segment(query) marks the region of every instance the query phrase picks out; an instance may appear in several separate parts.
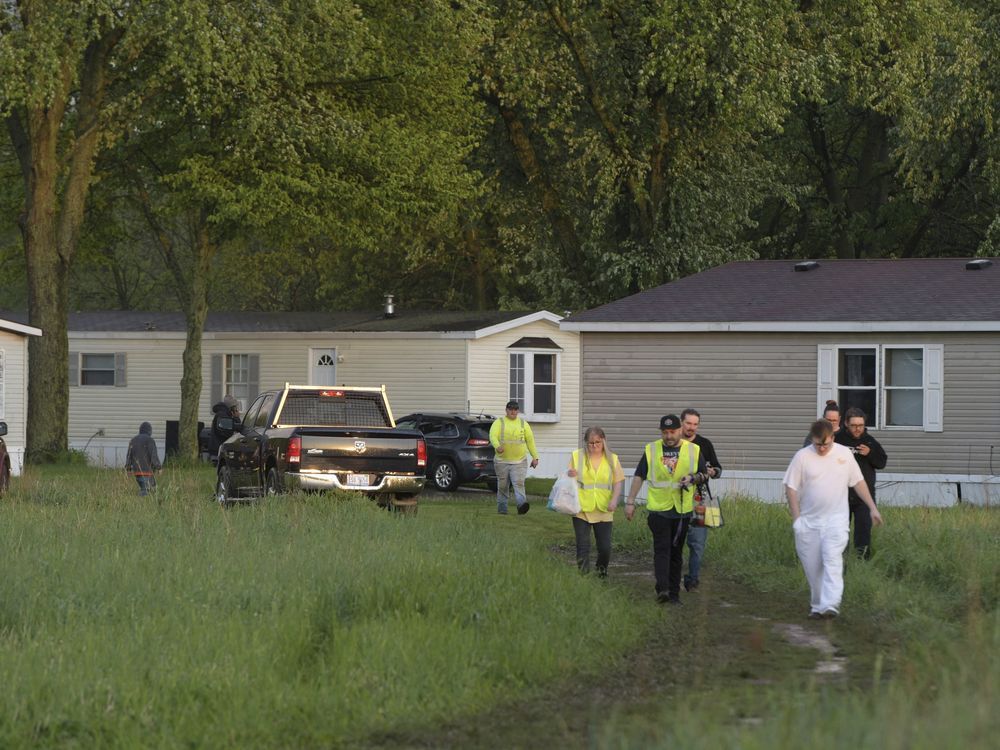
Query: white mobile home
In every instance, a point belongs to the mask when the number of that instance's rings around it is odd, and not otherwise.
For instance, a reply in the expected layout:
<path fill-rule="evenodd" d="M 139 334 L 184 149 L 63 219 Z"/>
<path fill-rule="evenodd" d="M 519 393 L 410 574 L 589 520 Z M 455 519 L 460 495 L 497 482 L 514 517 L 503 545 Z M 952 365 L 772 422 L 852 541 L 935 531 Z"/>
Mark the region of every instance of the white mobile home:
<path fill-rule="evenodd" d="M 702 413 L 702 432 L 713 441 L 725 470 L 720 488 L 781 501 L 783 472 L 828 398 L 865 410 L 869 430 L 886 449 L 890 463 L 877 477 L 879 502 L 914 504 L 995 503 L 1000 499 L 1000 266 L 988 259 L 909 259 L 889 260 L 754 261 L 730 263 L 566 318 L 561 327 L 581 335 L 582 420 L 605 425 L 626 466 L 635 464 L 643 444 L 658 437 L 658 415 L 693 407 Z"/>
<path fill-rule="evenodd" d="M 0 317 L 0 421 L 6 422 L 9 431 L 4 439 L 11 464 L 10 468 L 12 475 L 19 475 L 22 470 L 27 433 L 28 341 L 28 337 L 43 335 L 40 329 Z"/>
<path fill-rule="evenodd" d="M 548 312 L 397 311 L 392 314 L 364 312 L 320 313 L 210 313 L 203 336 L 200 413 L 206 425 L 211 419 L 211 406 L 229 392 L 245 405 L 260 391 L 279 387 L 285 383 L 316 384 L 386 385 L 395 417 L 414 411 L 445 411 L 502 414 L 505 402 L 514 395 L 525 404 L 524 416 L 533 426 L 541 456 L 538 475 L 555 475 L 579 441 L 579 334 L 559 330 L 560 317 Z M 95 463 L 120 466 L 128 443 L 142 421 L 151 421 L 160 450 L 176 444 L 185 325 L 180 313 L 94 312 L 69 315 L 70 446 L 86 450 Z"/>

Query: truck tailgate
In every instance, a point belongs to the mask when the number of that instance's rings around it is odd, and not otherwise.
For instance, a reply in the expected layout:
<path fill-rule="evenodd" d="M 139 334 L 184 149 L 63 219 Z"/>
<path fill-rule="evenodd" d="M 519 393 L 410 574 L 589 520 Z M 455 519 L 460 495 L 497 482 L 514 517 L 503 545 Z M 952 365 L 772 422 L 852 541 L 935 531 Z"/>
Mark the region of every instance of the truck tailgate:
<path fill-rule="evenodd" d="M 421 433 L 396 430 L 364 429 L 350 429 L 312 428 L 302 427 L 296 431 L 301 439 L 301 455 L 299 471 L 310 472 L 334 472 L 392 474 L 423 474 L 423 467 L 417 467 L 417 441 Z"/>

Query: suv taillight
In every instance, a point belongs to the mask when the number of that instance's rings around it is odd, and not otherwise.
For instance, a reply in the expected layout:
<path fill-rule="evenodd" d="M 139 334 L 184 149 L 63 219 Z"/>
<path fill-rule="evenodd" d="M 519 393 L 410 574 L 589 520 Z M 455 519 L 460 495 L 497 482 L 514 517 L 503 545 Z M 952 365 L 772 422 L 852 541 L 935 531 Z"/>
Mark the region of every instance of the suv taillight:
<path fill-rule="evenodd" d="M 427 457 L 426 442 L 422 439 L 417 439 L 417 465 L 420 467 L 426 467 L 427 463 Z"/>
<path fill-rule="evenodd" d="M 300 463 L 301 455 L 301 437 L 293 437 L 289 439 L 287 455 L 287 460 L 289 464 L 293 463 L 297 464 Z"/>
<path fill-rule="evenodd" d="M 467 446 L 480 447 L 489 445 L 490 443 L 489 439 L 473 438 L 470 437 L 467 441 Z"/>

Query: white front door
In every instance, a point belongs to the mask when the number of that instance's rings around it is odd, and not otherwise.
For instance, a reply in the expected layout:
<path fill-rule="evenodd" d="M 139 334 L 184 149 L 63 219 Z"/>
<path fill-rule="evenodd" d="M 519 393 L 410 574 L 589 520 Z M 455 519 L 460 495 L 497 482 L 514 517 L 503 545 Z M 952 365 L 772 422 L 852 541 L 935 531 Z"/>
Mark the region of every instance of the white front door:
<path fill-rule="evenodd" d="M 337 357 L 335 348 L 327 349 L 310 349 L 311 354 L 310 377 L 310 384 L 320 386 L 329 386 L 336 385 L 336 361 Z"/>

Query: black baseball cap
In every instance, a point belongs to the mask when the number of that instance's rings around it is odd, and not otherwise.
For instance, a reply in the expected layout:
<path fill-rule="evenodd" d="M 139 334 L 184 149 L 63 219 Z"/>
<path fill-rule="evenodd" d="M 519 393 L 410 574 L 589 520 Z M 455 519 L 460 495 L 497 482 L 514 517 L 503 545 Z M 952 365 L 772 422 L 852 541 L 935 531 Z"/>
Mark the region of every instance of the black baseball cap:
<path fill-rule="evenodd" d="M 660 426 L 661 431 L 669 429 L 681 429 L 681 419 L 676 415 L 670 414 L 661 417 Z"/>
<path fill-rule="evenodd" d="M 505 409 L 520 409 L 518 400 L 511 400 L 507 402 Z"/>

